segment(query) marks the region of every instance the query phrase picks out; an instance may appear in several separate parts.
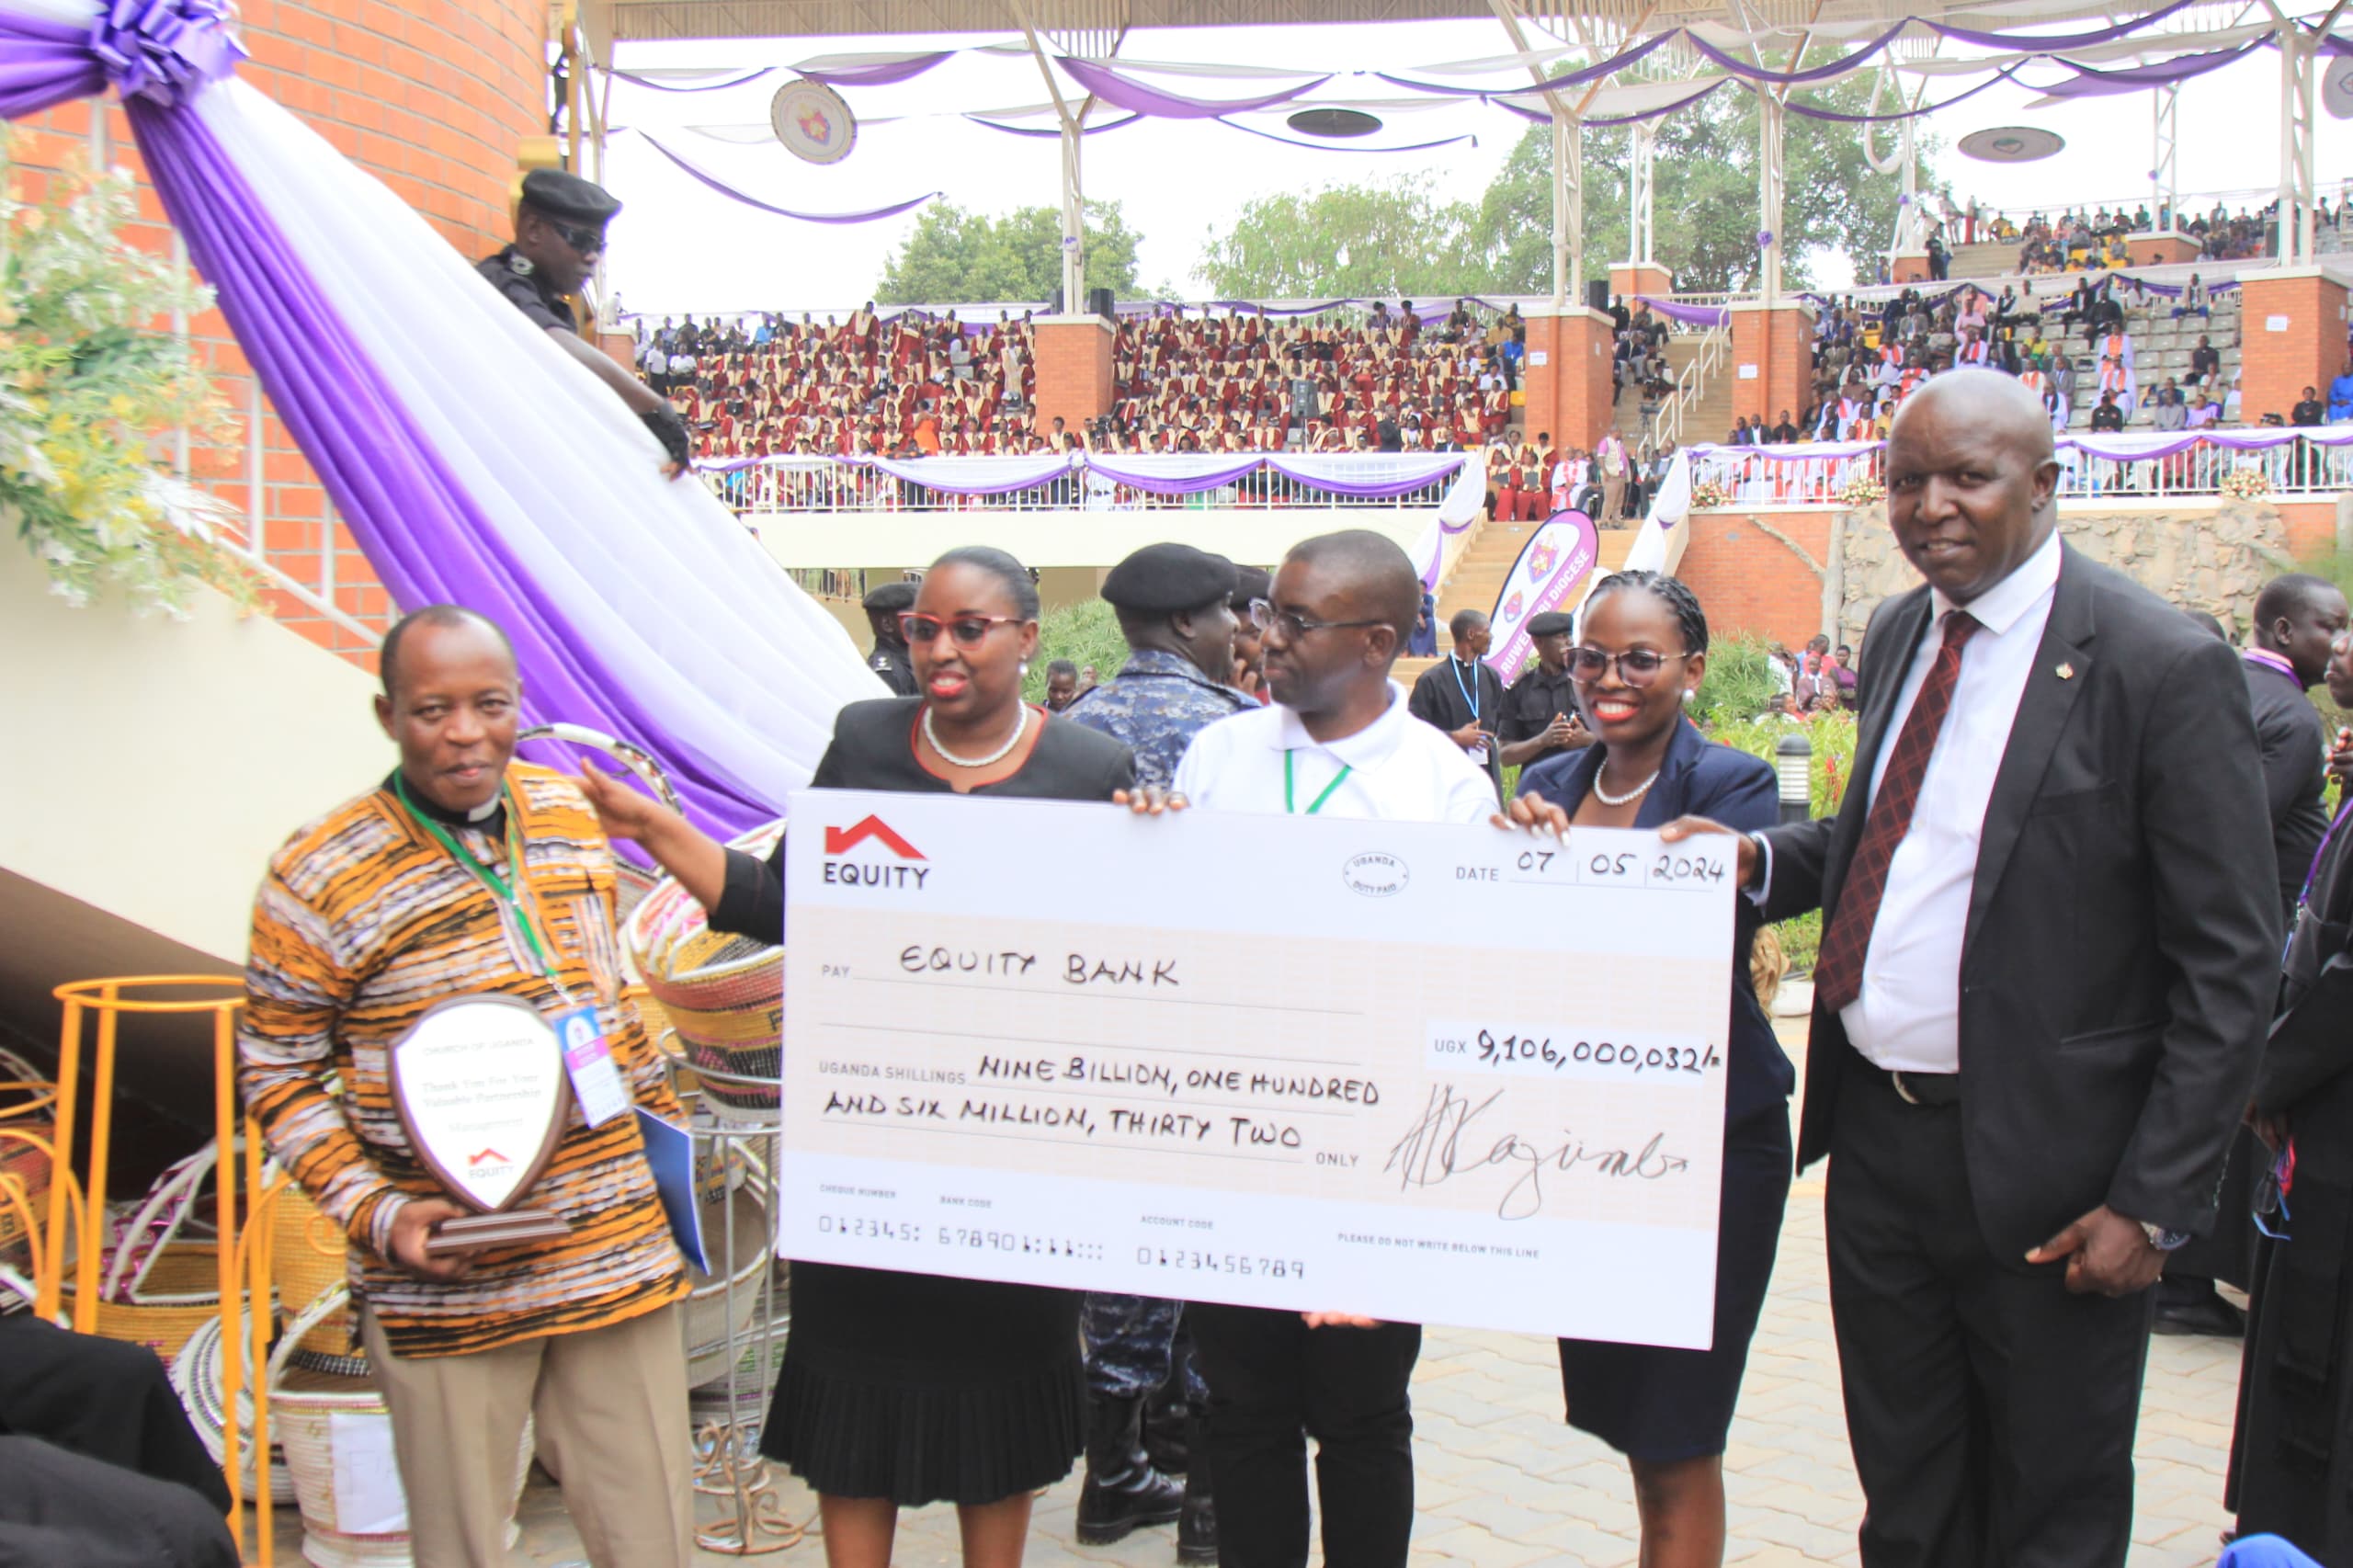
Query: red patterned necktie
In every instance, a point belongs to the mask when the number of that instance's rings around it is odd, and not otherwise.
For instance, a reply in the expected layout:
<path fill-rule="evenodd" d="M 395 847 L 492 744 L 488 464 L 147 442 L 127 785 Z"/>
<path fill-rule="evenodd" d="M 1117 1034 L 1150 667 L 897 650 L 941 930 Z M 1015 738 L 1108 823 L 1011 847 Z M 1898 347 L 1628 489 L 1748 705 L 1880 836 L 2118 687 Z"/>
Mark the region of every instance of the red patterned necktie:
<path fill-rule="evenodd" d="M 1906 718 L 1869 812 L 1859 843 L 1847 869 L 1838 904 L 1821 943 L 1814 973 L 1816 996 L 1831 1011 L 1840 1011 L 1859 998 L 1865 959 L 1893 855 L 1906 835 L 1932 753 L 1949 710 L 1961 669 L 1962 646 L 1979 625 L 1967 611 L 1956 608 L 1945 614 L 1942 643 Z"/>

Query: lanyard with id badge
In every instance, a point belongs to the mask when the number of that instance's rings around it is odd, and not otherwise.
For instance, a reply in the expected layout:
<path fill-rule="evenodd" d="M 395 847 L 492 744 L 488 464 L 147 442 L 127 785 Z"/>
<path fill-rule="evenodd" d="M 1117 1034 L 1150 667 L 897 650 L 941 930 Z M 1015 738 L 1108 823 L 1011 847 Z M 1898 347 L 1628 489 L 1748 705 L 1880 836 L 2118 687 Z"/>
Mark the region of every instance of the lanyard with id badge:
<path fill-rule="evenodd" d="M 631 1098 L 615 1062 L 594 1001 L 579 1003 L 563 983 L 543 940 L 551 938 L 524 855 L 520 812 L 510 787 L 501 784 L 506 813 L 509 881 L 464 848 L 439 823 L 418 810 L 408 795 L 404 778 L 395 774 L 395 791 L 408 814 L 508 909 L 562 1007 L 548 1013 L 547 1021 L 555 1033 L 573 1092 L 588 1127 L 597 1128 L 630 1108 Z"/>
<path fill-rule="evenodd" d="M 1480 665 L 1472 662 L 1473 679 L 1466 686 L 1461 676 L 1463 662 L 1450 654 L 1448 665 L 1459 689 L 1470 710 L 1472 723 L 1480 723 L 1483 680 L 1479 674 Z M 1488 744 L 1483 740 L 1465 749 L 1466 755 L 1476 765 L 1484 767 L 1489 760 Z"/>

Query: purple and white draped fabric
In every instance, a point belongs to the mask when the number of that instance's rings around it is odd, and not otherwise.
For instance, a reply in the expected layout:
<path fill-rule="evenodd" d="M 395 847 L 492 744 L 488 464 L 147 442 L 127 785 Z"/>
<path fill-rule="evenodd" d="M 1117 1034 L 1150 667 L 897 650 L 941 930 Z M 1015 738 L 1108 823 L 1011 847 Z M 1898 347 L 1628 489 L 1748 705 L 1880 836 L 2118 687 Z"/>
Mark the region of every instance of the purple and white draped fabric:
<path fill-rule="evenodd" d="M 684 70 L 611 71 L 611 74 L 618 79 L 651 90 L 673 94 L 687 94 L 721 91 L 751 84 L 776 73 L 776 67 L 760 67 L 746 71 L 724 68 Z"/>
<path fill-rule="evenodd" d="M 1976 30 L 1922 18 L 1923 25 L 1949 40 L 1996 50 L 2039 49 L 2055 51 L 2098 45 L 2129 36 L 2194 5 L 2197 0 L 2173 0 L 2172 4 L 2121 23 L 2090 32 L 2057 35 L 2018 35 Z"/>
<path fill-rule="evenodd" d="M 792 455 L 712 460 L 697 464 L 704 472 L 731 473 L 760 466 L 807 470 L 864 466 L 944 495 L 992 496 L 1038 489 L 1067 475 L 1092 473 L 1113 484 L 1156 495 L 1187 495 L 1232 486 L 1261 468 L 1285 476 L 1302 488 L 1351 499 L 1392 499 L 1411 494 L 1476 469 L 1461 452 L 1391 454 L 1199 453 L 942 456 L 914 460 Z M 1453 506 L 1461 498 L 1451 489 L 1440 508 Z"/>
<path fill-rule="evenodd" d="M 942 194 L 939 190 L 879 209 L 846 213 L 813 213 L 790 210 L 763 201 L 728 185 L 681 157 L 648 132 L 641 131 L 636 133 L 649 146 L 702 185 L 733 200 L 759 210 L 797 221 L 833 225 L 856 224 L 892 218 L 919 207 Z"/>
<path fill-rule="evenodd" d="M 1790 98 L 1784 105 L 1785 109 L 1804 117 L 1830 122 L 1859 124 L 1886 123 L 1927 116 L 1949 108 L 2015 76 L 2018 64 L 2004 66 L 1985 82 L 1938 102 L 1914 109 L 1874 114 L 1852 114 L 1819 108 Z"/>
<path fill-rule="evenodd" d="M 1060 56 L 1055 62 L 1090 94 L 1117 108 L 1158 118 L 1200 119 L 1271 108 L 1304 96 L 1330 81 L 1330 74 L 1319 75 L 1296 86 L 1245 99 L 1211 100 L 1184 96 L 1145 84 L 1102 63 Z"/>
<path fill-rule="evenodd" d="M 1648 295 L 1635 295 L 1635 300 L 1646 305 L 1654 312 L 1670 319 L 1693 324 L 1711 326 L 1722 326 L 1729 321 L 1731 312 L 1727 307 L 1685 304 Z"/>
<path fill-rule="evenodd" d="M 2026 85 L 2047 98 L 2062 99 L 2128 94 L 2174 84 L 2228 66 L 2265 43 L 2256 40 L 2238 47 L 2180 56 L 2154 63 L 2108 70 L 2072 65 L 2068 67 L 2075 74 L 2068 79 L 2048 85 Z"/>
<path fill-rule="evenodd" d="M 2053 444 L 2063 460 L 2072 453 L 2111 461 L 2137 461 L 2170 458 L 2203 446 L 2224 451 L 2253 452 L 2302 442 L 2323 448 L 2353 447 L 2353 425 L 2302 427 L 2255 427 L 2190 432 L 2138 432 L 2108 435 L 2080 434 L 2060 436 Z M 1718 459 L 1780 463 L 1842 460 L 1879 453 L 1886 444 L 1881 441 L 1813 442 L 1738 447 L 1710 443 L 1694 444 L 1683 449 L 1694 460 Z"/>
<path fill-rule="evenodd" d="M 774 817 L 814 767 L 842 702 L 876 694 L 874 680 L 836 621 L 799 591 L 701 485 L 662 478 L 660 446 L 607 388 L 522 317 L 415 212 L 291 115 L 234 77 L 220 6 L 199 0 L 100 6 L 90 0 L 0 0 L 0 107 L 16 118 L 118 85 L 160 197 L 270 397 L 384 584 L 404 609 L 446 600 L 472 606 L 500 622 L 516 644 L 529 718 L 587 723 L 658 756 L 698 821 L 727 834 Z"/>
<path fill-rule="evenodd" d="M 818 57 L 793 68 L 800 76 L 836 89 L 892 85 L 909 80 L 951 59 L 957 51 L 938 51 Z"/>
<path fill-rule="evenodd" d="M 1476 147 L 1477 136 L 1471 133 L 1408 144 L 1366 145 L 1348 142 L 1303 139 L 1283 136 L 1250 126 L 1221 115 L 1216 121 L 1224 127 L 1287 145 L 1315 151 L 1360 153 L 1409 153 L 1437 149 L 1467 142 Z"/>
<path fill-rule="evenodd" d="M 1063 133 L 1060 127 L 1045 128 L 1014 126 L 979 114 L 966 114 L 962 119 L 995 131 L 1024 137 L 1059 139 Z M 1086 125 L 1078 133 L 1083 136 L 1090 136 L 1132 125 L 1148 117 L 1131 113 L 1120 118 Z"/>

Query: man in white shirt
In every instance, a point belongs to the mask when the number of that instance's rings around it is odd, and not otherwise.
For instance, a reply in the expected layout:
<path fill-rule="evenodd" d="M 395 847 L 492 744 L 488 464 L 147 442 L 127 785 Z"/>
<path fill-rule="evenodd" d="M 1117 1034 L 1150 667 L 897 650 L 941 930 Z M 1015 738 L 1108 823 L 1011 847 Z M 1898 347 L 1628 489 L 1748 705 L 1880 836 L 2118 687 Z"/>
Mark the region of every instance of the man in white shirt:
<path fill-rule="evenodd" d="M 2228 648 L 2164 601 L 2060 543 L 2052 437 L 2032 392 L 1997 372 L 1957 369 L 1925 385 L 1898 412 L 1886 453 L 1891 528 L 1926 585 L 1883 603 L 1867 632 L 1855 789 L 1834 818 L 1770 830 L 1744 842 L 1741 870 L 1770 921 L 1824 910 L 1799 1161 L 1831 1156 L 1825 1211 L 1832 1305 L 1852 1449 L 1869 1506 L 1859 1537 L 1864 1568 L 2117 1568 L 2133 1523 L 2131 1449 L 2156 1278 L 2167 1251 L 2213 1226 L 2223 1159 L 2247 1099 L 2278 971 L 2279 905 L 2264 787 L 2244 683 Z M 1714 827 L 1687 818 L 1667 836 Z"/>
<path fill-rule="evenodd" d="M 1383 535 L 1359 528 L 1312 538 L 1292 548 L 1252 618 L 1263 631 L 1266 686 L 1275 705 L 1240 713 L 1202 729 L 1179 763 L 1166 804 L 1219 810 L 1370 819 L 1472 823 L 1495 820 L 1497 802 L 1490 778 L 1443 733 L 1408 713 L 1406 694 L 1389 678 L 1418 612 L 1422 585 L 1404 551 Z M 1420 1325 L 1193 1302 L 1185 1309 L 1209 1392 L 1208 1440 L 1217 1480 L 1218 1544 L 1223 1568 L 1304 1568 L 1310 1551 L 1304 1433 L 1315 1436 L 1324 1561 L 1349 1568 L 1404 1568 L 1413 1519 L 1412 1418 L 1407 1386 L 1420 1348 Z M 1148 796 L 1133 803 L 1148 812 L 1162 802 Z"/>

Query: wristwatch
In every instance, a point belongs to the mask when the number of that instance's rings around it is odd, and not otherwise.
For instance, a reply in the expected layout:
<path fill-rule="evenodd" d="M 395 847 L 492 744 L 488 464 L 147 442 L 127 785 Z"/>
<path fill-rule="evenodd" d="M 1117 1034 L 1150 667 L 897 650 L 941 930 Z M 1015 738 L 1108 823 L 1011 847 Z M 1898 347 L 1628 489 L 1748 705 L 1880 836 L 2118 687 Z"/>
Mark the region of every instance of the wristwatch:
<path fill-rule="evenodd" d="M 2171 1253 L 2187 1244 L 2192 1238 L 2188 1233 L 2166 1229 L 2154 1222 L 2144 1221 L 2139 1222 L 2152 1248 L 2164 1253 Z"/>

